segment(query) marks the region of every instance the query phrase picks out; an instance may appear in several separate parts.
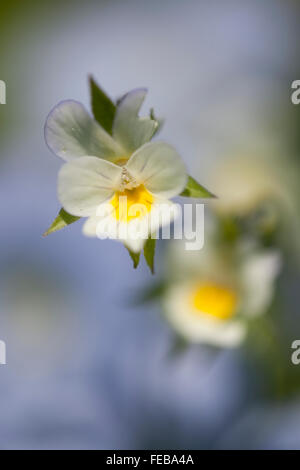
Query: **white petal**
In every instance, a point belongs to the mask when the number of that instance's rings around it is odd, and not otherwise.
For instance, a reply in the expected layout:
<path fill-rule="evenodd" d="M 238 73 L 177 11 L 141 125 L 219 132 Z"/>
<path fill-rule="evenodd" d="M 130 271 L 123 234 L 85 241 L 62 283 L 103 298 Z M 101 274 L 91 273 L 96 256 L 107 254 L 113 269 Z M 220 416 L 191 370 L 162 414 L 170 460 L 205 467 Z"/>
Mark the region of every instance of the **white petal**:
<path fill-rule="evenodd" d="M 89 237 L 96 237 L 97 235 L 97 225 L 99 221 L 98 217 L 94 216 L 92 216 L 88 218 L 83 225 L 82 230 L 83 234 Z"/>
<path fill-rule="evenodd" d="M 163 233 L 164 238 L 170 238 L 170 232 L 169 228 L 171 223 L 179 214 L 179 210 L 178 205 L 166 200 L 160 200 L 153 203 L 151 210 L 146 216 L 130 220 L 127 224 L 124 223 L 119 225 L 120 234 L 120 238 L 126 246 L 135 252 L 140 252 L 143 247 L 145 242 L 151 234 L 157 234 L 159 227 L 168 227 Z"/>
<path fill-rule="evenodd" d="M 148 217 L 149 233 L 154 233 L 161 227 L 167 227 L 166 231 L 162 233 L 163 238 L 167 238 L 169 231 L 170 224 L 180 215 L 181 209 L 179 205 L 172 202 L 166 199 L 156 199 L 150 212 Z"/>
<path fill-rule="evenodd" d="M 84 235 L 91 237 L 96 237 L 102 240 L 107 239 L 115 240 L 121 242 L 128 248 L 135 253 L 139 253 L 143 248 L 145 242 L 148 237 L 143 238 L 141 237 L 136 238 L 134 237 L 127 237 L 125 238 L 121 236 L 122 232 L 122 228 L 116 219 L 112 217 L 107 216 L 106 218 L 98 217 L 89 217 L 83 226 L 83 231 Z"/>
<path fill-rule="evenodd" d="M 265 253 L 257 253 L 249 257 L 242 269 L 242 281 L 244 285 L 245 305 L 243 311 L 248 315 L 256 315 L 264 313 L 272 300 L 275 288 L 275 281 L 280 271 L 281 265 L 280 253 L 273 251 Z"/>
<path fill-rule="evenodd" d="M 141 251 L 148 236 L 145 224 L 140 224 L 142 227 L 142 232 L 144 235 L 138 233 L 138 226 L 131 221 L 127 224 L 119 222 L 114 216 L 109 203 L 104 203 L 98 209 L 97 214 L 102 213 L 102 215 L 93 216 L 88 218 L 83 227 L 83 232 L 86 236 L 97 237 L 102 240 L 109 239 L 120 241 L 132 251 L 136 253 Z"/>
<path fill-rule="evenodd" d="M 140 253 L 142 250 L 147 239 L 148 238 L 128 238 L 124 240 L 121 239 L 121 240 L 126 247 L 131 251 L 135 253 Z"/>
<path fill-rule="evenodd" d="M 163 301 L 164 311 L 167 319 L 172 327 L 182 336 L 188 341 L 196 343 L 203 343 L 210 344 L 221 347 L 236 347 L 242 342 L 246 334 L 246 325 L 243 321 L 235 320 L 223 321 L 211 319 L 208 316 L 195 314 L 190 308 L 188 295 L 190 291 L 189 283 L 174 284 L 166 293 Z"/>
<path fill-rule="evenodd" d="M 132 219 L 128 222 L 119 221 L 114 217 L 112 205 L 108 202 L 99 205 L 97 209 L 97 215 L 89 218 L 83 226 L 83 233 L 88 236 L 96 236 L 101 239 L 108 238 L 118 240 L 125 244 L 130 250 L 137 253 L 141 251 L 150 234 L 156 234 L 159 227 L 164 226 L 168 226 L 178 215 L 178 206 L 170 201 L 166 200 L 154 202 L 151 211 L 145 216 Z M 167 230 L 166 234 L 169 235 Z"/>
<path fill-rule="evenodd" d="M 187 176 L 185 167 L 181 158 L 174 148 L 167 144 L 159 142 L 146 144 L 135 152 L 127 162 L 126 167 L 130 173 L 140 184 L 144 184 L 147 190 L 157 196 L 165 198 L 171 198 L 181 193 L 185 186 L 187 181 Z"/>
<path fill-rule="evenodd" d="M 62 205 L 67 211 L 76 216 L 89 216 L 95 214 L 98 206 L 113 195 L 121 180 L 122 168 L 105 160 L 100 159 L 96 157 L 86 156 L 74 160 L 64 165 L 59 172 L 58 181 L 58 197 Z"/>
<path fill-rule="evenodd" d="M 119 158 L 124 152 L 120 147 L 104 129 L 90 116 L 81 103 L 70 100 L 59 103 L 50 113 L 47 119 L 45 127 L 45 140 L 50 149 L 57 155 L 67 161 L 80 157 L 88 155 L 95 156 L 109 160 L 113 160 Z"/>
<path fill-rule="evenodd" d="M 113 137 L 126 151 L 128 156 L 138 148 L 151 139 L 157 126 L 156 122 L 148 117 L 140 118 L 138 117 L 138 113 L 145 98 L 147 90 L 143 89 L 137 89 L 126 94 L 118 105 L 113 126 Z"/>

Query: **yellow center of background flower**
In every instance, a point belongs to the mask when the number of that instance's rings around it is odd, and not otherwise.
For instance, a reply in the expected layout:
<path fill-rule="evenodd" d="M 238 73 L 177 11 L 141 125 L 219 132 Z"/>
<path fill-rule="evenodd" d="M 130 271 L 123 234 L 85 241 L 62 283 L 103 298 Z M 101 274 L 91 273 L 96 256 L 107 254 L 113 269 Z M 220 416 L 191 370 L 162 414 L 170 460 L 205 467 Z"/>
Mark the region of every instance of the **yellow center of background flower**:
<path fill-rule="evenodd" d="M 191 296 L 192 304 L 196 314 L 205 314 L 210 315 L 219 320 L 226 320 L 230 318 L 235 314 L 237 303 L 237 296 L 234 290 L 223 286 L 212 283 L 202 283 L 196 287 Z"/>
<path fill-rule="evenodd" d="M 115 218 L 119 221 L 124 222 L 128 222 L 133 219 L 137 218 L 141 218 L 151 211 L 152 204 L 154 199 L 152 195 L 147 191 L 143 185 L 137 187 L 132 189 L 126 189 L 123 191 L 117 191 L 114 196 L 110 202 L 114 209 L 113 214 Z"/>

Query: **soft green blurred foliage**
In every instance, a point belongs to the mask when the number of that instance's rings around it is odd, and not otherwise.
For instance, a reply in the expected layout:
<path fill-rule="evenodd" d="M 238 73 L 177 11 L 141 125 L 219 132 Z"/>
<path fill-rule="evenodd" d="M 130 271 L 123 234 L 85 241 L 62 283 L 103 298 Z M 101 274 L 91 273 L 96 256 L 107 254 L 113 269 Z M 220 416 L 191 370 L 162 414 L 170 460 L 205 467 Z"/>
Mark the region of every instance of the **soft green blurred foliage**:
<path fill-rule="evenodd" d="M 36 82 L 39 72 L 36 60 L 40 53 L 39 44 L 48 38 L 54 29 L 60 30 L 72 17 L 74 13 L 83 4 L 78 0 L 64 0 L 63 2 L 47 0 L 42 1 L 34 0 L 11 0 L 0 0 L 0 50 L 1 64 L 0 79 L 5 81 L 7 85 L 7 104 L 0 107 L 0 159 L 5 157 L 5 143 L 17 132 L 24 132 L 29 131 L 35 109 L 36 97 L 44 88 L 37 86 L 33 92 L 32 82 Z M 99 6 L 107 4 L 110 0 L 98 0 Z"/>

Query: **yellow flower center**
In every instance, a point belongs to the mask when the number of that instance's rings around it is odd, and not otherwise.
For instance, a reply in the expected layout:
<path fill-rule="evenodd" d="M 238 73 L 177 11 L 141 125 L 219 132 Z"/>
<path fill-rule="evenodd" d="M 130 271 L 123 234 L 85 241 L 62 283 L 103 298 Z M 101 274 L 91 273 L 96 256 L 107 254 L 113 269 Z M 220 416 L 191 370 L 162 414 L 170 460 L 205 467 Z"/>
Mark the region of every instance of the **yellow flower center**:
<path fill-rule="evenodd" d="M 210 315 L 219 320 L 226 320 L 230 318 L 235 314 L 237 303 L 237 297 L 236 293 L 233 289 L 213 283 L 199 283 L 191 294 L 191 302 L 196 315 L 205 314 Z"/>
<path fill-rule="evenodd" d="M 110 203 L 114 208 L 113 215 L 118 221 L 124 222 L 128 222 L 133 219 L 137 218 L 141 218 L 151 211 L 152 204 L 154 200 L 153 196 L 147 191 L 143 185 L 142 185 L 129 189 L 125 189 L 122 191 L 117 191 L 114 195 Z"/>

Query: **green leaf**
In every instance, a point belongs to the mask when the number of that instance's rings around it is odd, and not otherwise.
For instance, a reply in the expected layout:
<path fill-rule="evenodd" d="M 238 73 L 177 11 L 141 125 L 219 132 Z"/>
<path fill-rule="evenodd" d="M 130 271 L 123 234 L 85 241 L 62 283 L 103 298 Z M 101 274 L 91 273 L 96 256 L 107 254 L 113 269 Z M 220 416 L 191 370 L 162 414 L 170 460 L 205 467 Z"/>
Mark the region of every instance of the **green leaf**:
<path fill-rule="evenodd" d="M 190 176 L 189 175 L 187 184 L 184 190 L 180 195 L 180 196 L 197 198 L 214 198 L 217 196 L 215 196 L 209 191 L 198 183 L 195 179 Z"/>
<path fill-rule="evenodd" d="M 144 255 L 146 262 L 152 273 L 153 275 L 154 273 L 154 259 L 155 253 L 156 239 L 154 238 L 149 237 L 146 242 L 144 246 Z"/>
<path fill-rule="evenodd" d="M 43 235 L 44 237 L 65 227 L 75 222 L 81 218 L 70 214 L 63 209 L 61 209 L 58 215 L 54 221 L 49 228 L 45 232 Z"/>
<path fill-rule="evenodd" d="M 140 259 L 140 253 L 136 253 L 132 251 L 128 248 L 126 247 L 131 258 L 133 262 L 133 266 L 135 270 L 138 267 Z"/>
<path fill-rule="evenodd" d="M 93 114 L 97 122 L 111 135 L 113 122 L 115 116 L 116 108 L 115 104 L 113 102 L 95 81 L 92 76 L 89 79 L 90 88 L 91 104 Z"/>

